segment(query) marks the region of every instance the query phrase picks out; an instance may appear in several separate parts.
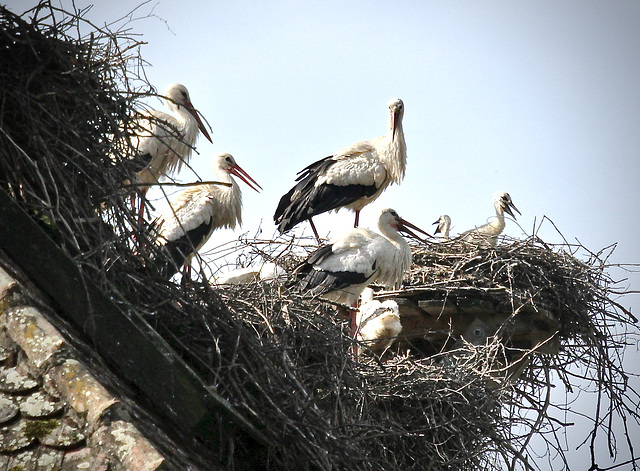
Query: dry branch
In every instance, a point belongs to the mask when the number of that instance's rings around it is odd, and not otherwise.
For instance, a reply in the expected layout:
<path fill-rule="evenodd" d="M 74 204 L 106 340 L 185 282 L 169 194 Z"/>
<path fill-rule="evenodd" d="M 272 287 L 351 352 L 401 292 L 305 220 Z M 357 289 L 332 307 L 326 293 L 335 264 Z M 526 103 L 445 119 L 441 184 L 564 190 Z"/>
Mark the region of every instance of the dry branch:
<path fill-rule="evenodd" d="M 502 300 L 514 319 L 524 307 L 552 312 L 558 323 L 559 351 L 542 356 L 540 344 L 518 351 L 518 364 L 513 365 L 515 347 L 496 334 L 488 343 L 450 352 L 456 334 L 448 331 L 434 354 L 422 355 L 412 350 L 384 358 L 366 357 L 354 362 L 347 324 L 337 316 L 333 305 L 301 297 L 287 282 L 257 283 L 221 288 L 208 284 L 220 257 L 240 266 L 272 260 L 288 271 L 313 247 L 312 241 L 285 237 L 274 240 L 243 237 L 202 256 L 201 278 L 181 287 L 148 269 L 162 253 L 154 243 L 150 223 L 140 223 L 130 203 L 127 185 L 137 166 L 125 132 L 145 108 L 144 99 L 154 95 L 145 77 L 137 39 L 124 27 L 114 32 L 84 22 L 81 12 L 66 12 L 44 1 L 21 18 L 0 6 L 0 63 L 11 65 L 0 69 L 0 184 L 103 291 L 127 311 L 140 313 L 216 391 L 261 428 L 274 445 L 269 464 L 278 469 L 462 470 L 483 469 L 536 469 L 528 453 L 531 437 L 542 433 L 551 449 L 564 456 L 560 434 L 564 427 L 548 397 L 554 375 L 569 388 L 582 380 L 594 385 L 601 399 L 593 421 L 591 448 L 596 447 L 596 436 L 603 433 L 613 449 L 625 442 L 635 459 L 629 430 L 638 424 L 638 394 L 631 389 L 619 355 L 636 319 L 618 302 L 619 290 L 608 272 L 608 249 L 594 254 L 579 244 L 548 245 L 535 236 L 522 241 L 506 240 L 494 250 L 480 250 L 454 242 L 414 246 L 414 264 L 400 292 L 377 293 L 381 297 L 419 297 L 437 302 L 466 297 Z M 620 417 L 629 424 L 626 437 L 615 442 L 610 423 Z M 518 379 L 506 381 L 516 365 L 521 370 Z M 575 257 L 578 252 L 588 253 L 586 261 Z M 183 443 L 196 455 L 197 445 Z"/>

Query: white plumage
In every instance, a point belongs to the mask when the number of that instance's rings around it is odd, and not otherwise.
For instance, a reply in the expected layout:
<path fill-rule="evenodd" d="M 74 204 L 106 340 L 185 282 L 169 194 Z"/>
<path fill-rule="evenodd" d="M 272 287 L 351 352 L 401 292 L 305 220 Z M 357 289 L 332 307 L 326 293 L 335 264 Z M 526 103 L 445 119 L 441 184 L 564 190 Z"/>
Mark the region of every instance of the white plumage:
<path fill-rule="evenodd" d="M 155 224 L 158 233 L 157 244 L 167 248 L 168 254 L 167 266 L 162 270 L 168 277 L 177 272 L 179 266 L 189 261 L 209 238 L 214 230 L 220 228 L 233 228 L 242 223 L 242 195 L 239 187 L 231 175 L 235 175 L 256 191 L 261 188 L 236 162 L 231 154 L 223 153 L 212 158 L 212 165 L 217 181 L 227 185 L 207 184 L 195 185 L 182 191 L 169 203 L 169 207 L 160 215 Z"/>
<path fill-rule="evenodd" d="M 364 344 L 364 348 L 359 348 L 360 353 L 369 350 L 375 353 L 382 353 L 389 348 L 401 332 L 402 326 L 397 302 L 393 300 L 379 301 L 373 299 L 373 290 L 370 288 L 365 288 L 361 296 L 361 305 L 356 315 L 356 323 L 357 333 L 356 338 Z"/>
<path fill-rule="evenodd" d="M 215 283 L 219 285 L 235 285 L 249 283 L 260 280 L 268 282 L 285 279 L 287 275 L 285 270 L 272 262 L 269 262 L 259 265 L 236 269 L 217 277 Z"/>
<path fill-rule="evenodd" d="M 437 223 L 437 228 L 435 229 L 434 234 L 441 233 L 441 238 L 447 240 L 449 239 L 449 235 L 451 223 L 451 219 L 449 215 L 444 214 L 439 217 L 439 219 L 432 224 L 436 225 Z"/>
<path fill-rule="evenodd" d="M 180 170 L 188 161 L 200 131 L 212 143 L 211 138 L 199 117 L 190 99 L 189 93 L 184 85 L 175 83 L 168 86 L 163 94 L 166 98 L 165 103 L 173 114 L 169 114 L 156 110 L 151 110 L 147 113 L 148 117 L 140 122 L 136 123 L 135 134 L 130 141 L 137 151 L 137 157 L 146 166 L 136 174 L 136 181 L 144 193 L 149 187 L 144 185 L 156 183 L 161 178 Z"/>
<path fill-rule="evenodd" d="M 506 212 L 515 219 L 512 209 L 516 211 L 519 215 L 521 214 L 512 201 L 510 195 L 506 192 L 498 192 L 494 197 L 494 204 L 496 213 L 496 217 L 491 219 L 488 223 L 462 233 L 460 237 L 463 241 L 477 245 L 480 247 L 488 248 L 496 246 L 498 237 L 504 229 L 505 225 L 505 220 L 504 213 Z"/>
<path fill-rule="evenodd" d="M 316 215 L 344 207 L 355 211 L 355 228 L 358 224 L 359 213 L 362 208 L 376 199 L 392 183 L 399 184 L 404 177 L 406 164 L 406 147 L 402 124 L 404 105 L 401 99 L 394 99 L 389 102 L 389 129 L 386 135 L 370 140 L 358 142 L 310 165 L 298 173 L 297 184 L 286 194 L 282 197 L 274 215 L 274 219 L 281 233 L 286 232 L 302 221 L 309 220 L 316 236 L 318 235 L 311 218 Z"/>
<path fill-rule="evenodd" d="M 409 268 L 412 258 L 410 247 L 398 231 L 402 231 L 417 238 L 409 228 L 426 233 L 403 219 L 392 209 L 384 209 L 378 218 L 378 227 L 381 234 L 367 229 L 356 228 L 348 231 L 314 252 L 294 270 L 300 287 L 312 295 L 318 295 L 330 300 L 354 306 L 365 286 L 377 281 L 389 288 L 399 288 L 402 282 L 404 272 Z"/>

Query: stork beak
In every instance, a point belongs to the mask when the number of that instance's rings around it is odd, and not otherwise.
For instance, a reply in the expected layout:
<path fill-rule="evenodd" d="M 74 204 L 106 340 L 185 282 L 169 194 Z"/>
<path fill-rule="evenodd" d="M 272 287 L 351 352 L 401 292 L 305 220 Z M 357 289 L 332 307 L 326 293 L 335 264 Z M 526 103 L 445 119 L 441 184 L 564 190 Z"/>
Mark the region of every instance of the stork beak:
<path fill-rule="evenodd" d="M 506 212 L 512 217 L 515 219 L 517 219 L 516 218 L 512 211 L 511 212 L 512 209 L 516 211 L 519 214 L 517 215 L 521 215 L 520 211 L 515 206 L 513 203 L 510 202 L 506 204 L 505 211 Z"/>
<path fill-rule="evenodd" d="M 240 166 L 236 165 L 231 168 L 230 171 L 231 174 L 236 176 L 249 186 L 249 187 L 258 192 L 263 189 L 247 172 L 243 170 Z"/>
<path fill-rule="evenodd" d="M 425 235 L 431 238 L 430 234 L 407 221 L 400 217 L 400 224 L 398 228 L 401 231 L 416 239 L 421 242 L 425 242 L 425 240 L 421 238 L 411 231 L 410 228 Z"/>
<path fill-rule="evenodd" d="M 184 105 L 189 112 L 196 120 L 199 129 L 208 141 L 212 143 L 212 140 L 202 121 L 201 120 L 197 110 L 196 110 L 190 102 L 189 102 Z"/>
<path fill-rule="evenodd" d="M 438 225 L 437 226 L 434 232 L 434 235 L 440 232 L 440 220 L 438 220 L 431 224 L 436 225 Z"/>
<path fill-rule="evenodd" d="M 392 133 L 392 142 L 394 142 L 395 138 L 396 131 L 397 127 L 398 117 L 399 112 L 394 111 L 392 121 L 393 119 L 392 128 L 393 132 Z"/>

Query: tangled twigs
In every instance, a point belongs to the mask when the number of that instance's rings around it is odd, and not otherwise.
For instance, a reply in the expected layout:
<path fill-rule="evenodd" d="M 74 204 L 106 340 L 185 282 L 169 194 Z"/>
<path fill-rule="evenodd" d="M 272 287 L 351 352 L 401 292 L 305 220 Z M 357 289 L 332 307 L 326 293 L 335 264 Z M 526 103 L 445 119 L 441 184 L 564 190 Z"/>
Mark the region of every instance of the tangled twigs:
<path fill-rule="evenodd" d="M 636 469 L 632 435 L 638 428 L 638 394 L 632 389 L 620 355 L 630 332 L 636 332 L 635 319 L 619 299 L 621 292 L 609 273 L 609 248 L 594 254 L 578 244 L 549 245 L 535 236 L 522 240 L 505 240 L 495 249 L 480 250 L 454 242 L 414 245 L 414 263 L 402 290 L 384 295 L 397 296 L 427 291 L 445 305 L 457 295 L 473 294 L 508 307 L 509 323 L 526 308 L 552 313 L 557 324 L 557 351 L 543 355 L 544 341 L 528 349 L 505 346 L 497 336 L 482 345 L 465 345 L 453 352 L 444 348 L 429 356 L 405 353 L 382 358 L 364 357 L 355 362 L 347 324 L 336 315 L 334 306 L 296 294 L 287 281 L 257 282 L 221 288 L 210 283 L 222 264 L 244 266 L 269 261 L 288 271 L 315 245 L 308 239 L 245 237 L 202 254 L 201 278 L 183 288 L 148 269 L 161 254 L 146 223 L 140 223 L 129 201 L 131 189 L 126 187 L 137 167 L 125 132 L 144 107 L 140 100 L 150 95 L 135 38 L 123 27 L 115 33 L 83 21 L 81 12 L 68 13 L 44 1 L 22 18 L 0 6 L 0 63 L 12 65 L 0 68 L 0 184 L 104 292 L 126 311 L 141 314 L 215 391 L 258 425 L 275 445 L 270 458 L 273 469 L 451 470 L 535 469 L 529 447 L 533 436 L 543 436 L 549 449 L 566 462 L 561 435 L 566 426 L 563 406 L 549 402 L 550 381 L 575 389 L 591 387 L 599 397 L 588 442 L 593 450 L 602 435 L 612 451 L 626 443 Z M 612 425 L 622 419 L 626 439 L 616 438 Z M 454 340 L 449 330 L 443 334 L 449 345 Z M 184 445 L 198 453 L 186 437 Z"/>

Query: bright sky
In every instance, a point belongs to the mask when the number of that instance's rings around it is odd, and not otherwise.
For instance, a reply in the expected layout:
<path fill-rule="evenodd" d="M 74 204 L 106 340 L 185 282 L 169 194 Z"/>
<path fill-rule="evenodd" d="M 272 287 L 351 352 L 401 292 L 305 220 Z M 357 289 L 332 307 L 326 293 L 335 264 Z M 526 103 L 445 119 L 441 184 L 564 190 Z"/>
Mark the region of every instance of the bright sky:
<path fill-rule="evenodd" d="M 398 96 L 405 102 L 404 130 L 408 149 L 407 175 L 401 186 L 393 186 L 361 214 L 361 226 L 372 226 L 380 209 L 391 206 L 410 221 L 432 232 L 432 224 L 442 212 L 453 217 L 452 235 L 482 223 L 493 214 L 492 196 L 501 189 L 509 192 L 522 215 L 517 222 L 507 221 L 506 234 L 521 238 L 547 215 L 569 242 L 577 240 L 594 252 L 617 242 L 612 263 L 640 263 L 638 225 L 640 159 L 640 2 L 626 1 L 386 1 L 203 1 L 179 2 L 154 0 L 141 6 L 128 26 L 147 43 L 141 50 L 148 78 L 161 91 L 172 81 L 187 85 L 193 102 L 212 126 L 213 145 L 201 137 L 192 163 L 203 179 L 211 179 L 210 156 L 227 151 L 266 189 L 260 196 L 244 185 L 244 229 L 252 236 L 261 223 L 264 238 L 274 234 L 272 216 L 280 197 L 292 187 L 297 172 L 310 163 L 356 141 L 386 133 L 388 100 Z M 122 17 L 131 10 L 131 1 L 99 2 L 86 16 L 99 26 Z M 354 222 L 352 213 L 344 211 L 314 219 L 321 233 L 346 229 Z M 640 274 L 616 271 L 615 279 L 629 278 L 620 286 L 640 291 Z M 538 233 L 547 242 L 562 241 L 548 221 Z M 640 296 L 631 294 L 618 301 L 640 315 Z M 587 469 L 588 452 L 571 453 L 574 469 Z M 211 244 L 216 245 L 236 237 L 240 232 L 219 231 Z M 574 449 L 584 437 L 584 430 L 570 430 L 569 447 Z M 637 365 L 640 355 L 636 344 L 627 350 L 628 362 Z M 9 0 L 8 8 L 21 13 L 26 1 Z M 93 2 L 76 0 L 79 9 Z M 297 230 L 311 233 L 305 223 Z M 150 105 L 164 109 L 160 102 Z"/>

